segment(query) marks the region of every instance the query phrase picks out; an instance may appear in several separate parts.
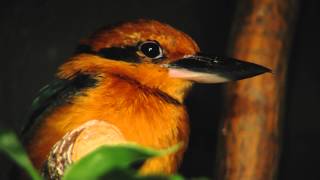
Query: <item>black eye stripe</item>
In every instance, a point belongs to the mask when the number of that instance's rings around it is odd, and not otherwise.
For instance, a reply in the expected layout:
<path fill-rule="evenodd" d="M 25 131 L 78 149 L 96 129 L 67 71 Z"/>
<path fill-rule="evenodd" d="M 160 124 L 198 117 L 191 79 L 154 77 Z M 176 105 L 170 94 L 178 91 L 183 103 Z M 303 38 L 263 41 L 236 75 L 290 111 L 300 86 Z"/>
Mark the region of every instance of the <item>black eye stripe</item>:
<path fill-rule="evenodd" d="M 105 58 L 115 60 L 120 60 L 128 62 L 136 63 L 140 63 L 144 57 L 139 56 L 138 51 L 145 55 L 147 57 L 151 59 L 152 59 L 153 63 L 158 63 L 165 58 L 165 56 L 161 47 L 158 42 L 154 41 L 146 41 L 144 42 L 140 42 L 136 45 L 120 47 L 117 47 L 103 48 L 98 51 L 94 51 L 90 45 L 81 44 L 76 48 L 75 53 L 76 54 L 84 53 L 91 54 Z M 151 48 L 151 51 L 147 51 L 150 50 L 147 48 Z M 144 49 L 141 48 L 144 46 Z"/>
<path fill-rule="evenodd" d="M 97 52 L 92 50 L 91 46 L 87 45 L 79 45 L 76 49 L 75 54 L 85 53 L 92 54 L 109 59 L 116 60 L 120 60 L 129 62 L 133 62 L 137 63 L 141 62 L 141 60 L 139 56 L 137 55 L 136 50 L 137 52 L 137 47 L 135 46 L 115 47 L 107 48 L 103 48 L 101 49 Z"/>
<path fill-rule="evenodd" d="M 136 49 L 137 48 L 128 46 L 129 47 L 121 48 L 114 47 L 110 48 L 106 48 L 100 49 L 97 53 L 98 56 L 104 57 L 110 59 L 127 61 L 128 62 L 137 62 L 137 63 L 141 61 L 139 56 L 138 56 L 136 52 Z"/>

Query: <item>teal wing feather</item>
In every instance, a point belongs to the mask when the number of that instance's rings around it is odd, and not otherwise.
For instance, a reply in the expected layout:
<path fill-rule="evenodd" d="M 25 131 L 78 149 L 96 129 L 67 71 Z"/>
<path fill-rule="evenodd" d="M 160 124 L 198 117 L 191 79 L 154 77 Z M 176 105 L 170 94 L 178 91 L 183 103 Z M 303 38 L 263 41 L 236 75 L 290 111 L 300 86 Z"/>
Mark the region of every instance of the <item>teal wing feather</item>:
<path fill-rule="evenodd" d="M 41 121 L 41 117 L 49 112 L 56 107 L 65 103 L 72 103 L 72 97 L 79 95 L 83 95 L 85 94 L 83 90 L 89 88 L 96 86 L 97 80 L 91 75 L 78 73 L 74 76 L 70 78 L 66 79 L 56 79 L 41 89 L 38 96 L 34 100 L 32 103 L 27 123 L 24 127 L 22 132 L 22 136 L 25 140 L 29 136 L 32 131 Z"/>

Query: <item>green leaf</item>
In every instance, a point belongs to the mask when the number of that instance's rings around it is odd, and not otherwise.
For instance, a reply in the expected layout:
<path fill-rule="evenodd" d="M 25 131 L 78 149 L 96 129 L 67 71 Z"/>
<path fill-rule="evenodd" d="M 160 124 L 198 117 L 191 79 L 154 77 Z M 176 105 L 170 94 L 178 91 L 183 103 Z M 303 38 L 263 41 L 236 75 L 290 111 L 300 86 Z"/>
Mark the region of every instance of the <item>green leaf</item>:
<path fill-rule="evenodd" d="M 40 180 L 42 179 L 35 168 L 33 166 L 22 146 L 14 133 L 9 131 L 0 131 L 0 151 L 2 151 L 6 154 L 12 159 L 20 166 L 31 176 L 33 180 Z"/>
<path fill-rule="evenodd" d="M 137 180 L 184 180 L 184 178 L 182 176 L 178 175 L 173 175 L 167 176 L 161 175 L 155 176 L 157 175 L 151 175 L 147 176 L 142 176 L 138 177 L 139 179 Z"/>
<path fill-rule="evenodd" d="M 105 175 L 104 175 L 102 179 L 117 179 L 134 180 L 184 180 L 184 178 L 178 175 L 173 175 L 169 176 L 163 175 L 154 175 L 142 176 L 140 175 L 135 171 L 128 169 L 123 169 L 119 170 L 114 170 Z"/>
<path fill-rule="evenodd" d="M 103 176 L 112 179 L 111 177 L 120 176 L 129 176 L 123 179 L 138 179 L 143 178 L 136 175 L 136 172 L 131 169 L 130 165 L 137 162 L 141 162 L 149 158 L 164 155 L 175 152 L 179 149 L 181 145 L 179 144 L 168 149 L 162 150 L 153 150 L 148 148 L 144 148 L 134 144 L 127 144 L 124 145 L 103 146 L 86 156 L 81 159 L 67 169 L 63 178 L 63 180 L 86 179 L 95 180 L 93 179 L 98 179 Z"/>

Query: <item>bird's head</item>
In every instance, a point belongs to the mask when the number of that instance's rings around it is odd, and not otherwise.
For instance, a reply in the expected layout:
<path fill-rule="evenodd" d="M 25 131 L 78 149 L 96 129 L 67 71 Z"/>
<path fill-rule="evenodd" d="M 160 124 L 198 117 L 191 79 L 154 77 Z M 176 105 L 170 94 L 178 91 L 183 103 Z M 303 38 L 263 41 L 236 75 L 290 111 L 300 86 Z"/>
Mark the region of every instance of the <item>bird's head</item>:
<path fill-rule="evenodd" d="M 61 78 L 67 78 L 78 72 L 99 76 L 110 75 L 124 80 L 133 81 L 147 88 L 158 89 L 171 96 L 181 102 L 187 89 L 195 82 L 202 83 L 219 83 L 229 81 L 238 80 L 255 76 L 270 71 L 269 69 L 259 65 L 230 58 L 225 58 L 217 56 L 207 56 L 201 53 L 197 44 L 186 34 L 166 24 L 153 20 L 137 20 L 103 28 L 99 30 L 88 38 L 82 41 L 77 50 L 76 55 L 69 61 L 60 67 L 58 75 Z"/>

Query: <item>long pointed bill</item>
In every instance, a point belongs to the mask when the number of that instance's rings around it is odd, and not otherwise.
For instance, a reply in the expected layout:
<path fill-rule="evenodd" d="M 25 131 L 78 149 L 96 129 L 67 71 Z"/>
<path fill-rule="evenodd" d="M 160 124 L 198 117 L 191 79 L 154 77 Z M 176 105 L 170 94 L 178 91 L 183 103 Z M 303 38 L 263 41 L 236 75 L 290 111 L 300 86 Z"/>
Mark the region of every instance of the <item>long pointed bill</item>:
<path fill-rule="evenodd" d="M 220 83 L 222 82 L 239 80 L 252 77 L 261 74 L 268 72 L 271 72 L 271 70 L 265 67 L 252 63 L 241 61 L 236 59 L 228 58 L 224 58 L 216 56 L 210 57 L 199 54 L 198 55 L 185 57 L 185 58 L 175 61 L 167 65 L 169 72 L 169 76 L 176 78 L 179 78 L 201 83 Z"/>

